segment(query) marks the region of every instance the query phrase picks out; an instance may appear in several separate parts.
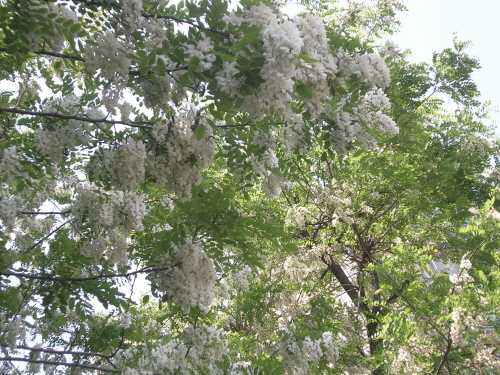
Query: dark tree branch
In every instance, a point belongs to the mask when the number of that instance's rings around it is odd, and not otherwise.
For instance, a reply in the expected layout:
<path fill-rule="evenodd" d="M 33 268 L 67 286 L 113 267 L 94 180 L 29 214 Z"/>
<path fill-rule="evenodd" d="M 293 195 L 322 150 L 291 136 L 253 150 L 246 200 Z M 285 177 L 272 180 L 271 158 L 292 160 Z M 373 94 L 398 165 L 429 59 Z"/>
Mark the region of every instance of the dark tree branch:
<path fill-rule="evenodd" d="M 409 285 L 410 284 L 410 280 L 405 280 L 402 285 L 400 289 L 396 292 L 394 293 L 387 299 L 386 304 L 388 305 L 398 298 L 402 293 L 405 287 Z"/>
<path fill-rule="evenodd" d="M 30 251 L 37 247 L 39 245 L 53 234 L 70 222 L 73 219 L 68 219 L 70 220 L 67 220 L 54 229 L 49 233 L 35 243 L 30 247 L 28 251 Z"/>
<path fill-rule="evenodd" d="M 153 129 L 154 122 L 146 121 L 137 121 L 125 122 L 116 120 L 100 119 L 95 119 L 81 116 L 71 115 L 66 115 L 59 113 L 33 111 L 18 109 L 16 108 L 0 107 L 0 113 L 2 112 L 22 114 L 26 115 L 44 117 L 51 117 L 63 119 L 68 120 L 74 120 L 87 122 L 99 124 L 100 123 L 104 123 L 114 125 L 123 125 L 132 127 L 137 128 L 147 129 L 149 130 Z M 244 127 L 249 126 L 247 127 L 255 126 L 255 124 L 243 123 L 242 124 L 230 125 L 218 125 L 217 128 Z M 30 214 L 34 214 L 29 212 L 19 212 L 21 213 Z M 277 123 L 273 123 L 269 125 L 276 124 Z"/>
<path fill-rule="evenodd" d="M 452 340 L 450 336 L 447 340 L 447 346 L 445 352 L 444 352 L 440 362 L 434 373 L 434 375 L 438 375 L 440 374 L 442 369 L 445 364 L 452 347 L 453 340 Z"/>
<path fill-rule="evenodd" d="M 154 15 L 143 12 L 142 11 L 142 16 L 146 18 L 152 18 L 170 20 L 179 23 L 187 24 L 196 28 L 201 31 L 208 32 L 216 34 L 221 35 L 226 38 L 229 38 L 230 35 L 221 31 L 205 27 L 194 23 L 195 22 L 180 19 L 175 17 L 170 16 L 158 15 Z"/>
<path fill-rule="evenodd" d="M 71 213 L 71 210 L 67 210 L 69 211 L 55 212 L 45 212 L 39 211 L 39 212 L 21 211 L 17 212 L 17 214 L 30 215 L 65 215 Z"/>
<path fill-rule="evenodd" d="M 321 260 L 328 266 L 328 270 L 332 272 L 340 284 L 353 302 L 355 302 L 359 298 L 358 289 L 350 280 L 340 265 L 337 264 L 333 259 L 331 255 L 329 256 L 331 261 L 327 261 L 324 253 L 321 257 Z"/>
<path fill-rule="evenodd" d="M 97 370 L 105 372 L 120 373 L 122 372 L 122 370 L 114 369 L 109 369 L 97 366 L 87 365 L 67 362 L 63 362 L 44 360 L 38 360 L 21 357 L 13 357 L 7 356 L 9 357 L 0 357 L 0 361 L 17 361 L 33 363 L 46 364 L 58 366 L 77 367 L 86 369 Z"/>
<path fill-rule="evenodd" d="M 80 355 L 98 357 L 107 358 L 111 358 L 112 356 L 113 355 L 107 354 L 96 353 L 86 352 L 82 352 L 71 350 L 60 350 L 41 348 L 34 348 L 30 346 L 22 345 L 17 345 L 17 349 L 29 350 L 30 351 L 35 352 L 39 352 L 55 354 L 61 354 Z M 0 343 L 0 346 L 6 348 L 10 347 L 10 345 Z"/>
<path fill-rule="evenodd" d="M 161 268 L 152 268 L 149 266 L 142 269 L 136 271 L 123 274 L 110 274 L 98 275 L 87 277 L 78 278 L 64 277 L 55 277 L 47 275 L 36 275 L 23 273 L 11 272 L 0 272 L 0 275 L 5 276 L 12 276 L 29 279 L 46 280 L 50 281 L 65 282 L 81 282 L 101 279 L 127 277 L 142 273 L 147 273 L 169 269 L 169 267 Z"/>
<path fill-rule="evenodd" d="M 74 55 L 59 53 L 54 52 L 45 50 L 40 50 L 38 51 L 30 51 L 30 53 L 32 53 L 40 55 L 45 55 L 49 56 L 62 58 L 75 60 L 78 61 L 85 62 L 85 61 L 82 57 Z M 7 51 L 7 47 L 0 47 L 0 51 L 5 52 Z"/>
<path fill-rule="evenodd" d="M 87 122 L 98 123 L 105 123 L 115 125 L 123 125 L 138 128 L 152 129 L 152 126 L 146 125 L 142 125 L 136 122 L 128 122 L 119 121 L 104 119 L 93 119 L 85 117 L 73 115 L 66 115 L 58 113 L 45 112 L 31 111 L 13 108 L 0 107 L 0 112 L 4 112 L 22 114 L 34 116 L 45 117 L 52 117 L 69 120 L 74 120 Z"/>
<path fill-rule="evenodd" d="M 185 70 L 188 70 L 188 66 L 183 66 L 176 68 L 172 69 L 168 69 L 167 68 L 166 73 L 169 74 L 173 72 Z M 130 75 L 135 76 L 140 76 L 141 74 L 141 72 L 137 70 L 130 70 L 129 73 Z"/>

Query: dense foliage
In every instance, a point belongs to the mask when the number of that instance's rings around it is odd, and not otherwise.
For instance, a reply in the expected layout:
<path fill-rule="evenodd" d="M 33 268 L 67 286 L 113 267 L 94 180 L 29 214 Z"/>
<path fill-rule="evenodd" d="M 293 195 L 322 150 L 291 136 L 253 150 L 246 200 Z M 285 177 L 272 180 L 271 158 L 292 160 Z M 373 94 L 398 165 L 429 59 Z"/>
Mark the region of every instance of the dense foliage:
<path fill-rule="evenodd" d="M 2 374 L 331 374 L 500 374 L 499 304 L 500 242 L 495 204 L 498 148 L 487 125 L 487 111 L 470 76 L 480 64 L 466 53 L 467 44 L 455 40 L 452 47 L 434 55 L 433 64 L 411 64 L 392 42 L 380 43 L 381 35 L 395 31 L 395 12 L 404 6 L 395 0 L 339 4 L 334 1 L 304 1 L 305 13 L 289 19 L 277 3 L 243 0 L 236 5 L 220 0 L 170 3 L 165 0 L 0 0 L 0 341 Z"/>

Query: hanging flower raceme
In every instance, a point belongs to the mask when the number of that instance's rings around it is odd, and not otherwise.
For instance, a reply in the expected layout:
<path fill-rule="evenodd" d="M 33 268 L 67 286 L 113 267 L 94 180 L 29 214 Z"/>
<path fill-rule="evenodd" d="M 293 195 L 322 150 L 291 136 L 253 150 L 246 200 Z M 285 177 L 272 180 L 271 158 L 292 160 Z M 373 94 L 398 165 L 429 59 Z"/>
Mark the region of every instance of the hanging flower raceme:
<path fill-rule="evenodd" d="M 153 272 L 151 282 L 155 284 L 158 291 L 169 297 L 172 302 L 176 304 L 183 310 L 187 312 L 193 307 L 198 307 L 205 311 L 211 304 L 214 297 L 214 291 L 216 280 L 216 275 L 214 263 L 201 248 L 200 244 L 195 242 L 191 239 L 187 238 L 185 244 L 179 245 L 172 244 L 169 252 L 157 266 L 158 271 Z"/>

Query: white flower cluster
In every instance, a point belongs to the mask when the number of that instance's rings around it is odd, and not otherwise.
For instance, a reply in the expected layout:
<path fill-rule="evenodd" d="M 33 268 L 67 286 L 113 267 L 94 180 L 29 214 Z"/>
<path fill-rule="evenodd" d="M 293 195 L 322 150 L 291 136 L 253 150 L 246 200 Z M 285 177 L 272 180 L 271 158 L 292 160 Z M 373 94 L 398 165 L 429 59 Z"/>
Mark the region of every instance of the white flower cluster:
<path fill-rule="evenodd" d="M 476 340 L 475 349 L 477 353 L 474 359 L 471 367 L 473 367 L 477 374 L 483 374 L 500 373 L 500 358 L 498 358 L 495 347 L 495 345 L 491 346 L 487 344 L 492 339 L 486 334 L 484 334 Z"/>
<path fill-rule="evenodd" d="M 352 188 L 352 186 L 346 183 L 340 184 L 333 182 L 331 187 L 319 188 L 316 193 L 317 205 L 319 208 L 320 206 L 323 213 L 330 216 L 333 225 L 337 225 L 338 221 L 341 221 L 349 225 L 354 223 L 354 212 L 351 199 L 347 195 L 351 192 L 348 190 Z M 369 211 L 369 208 L 364 208 L 365 211 Z"/>
<path fill-rule="evenodd" d="M 86 44 L 84 54 L 86 68 L 88 72 L 93 73 L 99 70 L 102 77 L 117 85 L 124 86 L 128 80 L 129 67 L 131 63 L 125 52 L 126 48 L 118 40 L 112 32 L 108 30 L 104 33 L 97 34 L 94 41 Z"/>
<path fill-rule="evenodd" d="M 239 72 L 237 65 L 237 61 L 224 61 L 223 64 L 222 70 L 217 72 L 215 78 L 221 91 L 227 94 L 232 98 L 234 98 L 237 96 L 238 90 L 242 83 L 243 82 L 242 77 L 236 77 Z"/>
<path fill-rule="evenodd" d="M 356 118 L 356 117 L 347 112 L 342 112 L 334 116 L 334 119 L 337 129 L 332 132 L 330 140 L 335 149 L 341 152 L 347 152 L 349 144 L 355 141 L 361 142 L 363 146 L 372 149 L 376 148 L 376 143 L 372 136 L 368 133 L 360 122 Z"/>
<path fill-rule="evenodd" d="M 465 308 L 461 307 L 457 307 L 453 309 L 451 319 L 452 317 L 452 323 L 450 327 L 450 337 L 453 341 L 456 346 L 461 340 L 460 335 L 462 331 L 465 327 L 464 326 L 464 322 L 465 314 L 469 313 Z"/>
<path fill-rule="evenodd" d="M 197 306 L 203 310 L 210 306 L 214 297 L 214 291 L 216 280 L 216 273 L 214 263 L 206 254 L 198 243 L 193 242 L 192 238 L 187 238 L 185 244 L 181 245 L 172 244 L 172 249 L 162 262 L 160 262 L 156 268 L 163 270 L 152 273 L 152 283 L 156 284 L 159 291 L 170 297 L 171 301 L 177 304 L 183 310 L 187 312 L 192 307 Z"/>
<path fill-rule="evenodd" d="M 89 139 L 90 125 L 85 122 L 72 119 L 60 123 L 56 123 L 52 120 L 45 119 L 41 121 L 41 128 L 34 131 L 35 146 L 42 154 L 47 155 L 54 161 L 58 161 L 62 156 L 66 149 L 72 150 L 78 145 L 87 143 Z M 63 98 L 54 100 L 43 107 L 43 112 L 60 113 L 67 115 L 77 115 L 81 108 L 80 98 L 73 95 L 68 95 Z"/>
<path fill-rule="evenodd" d="M 370 105 L 370 104 L 374 106 L 378 109 L 382 111 L 385 111 L 390 110 L 391 106 L 390 100 L 381 88 L 380 88 L 373 90 L 366 95 L 365 101 L 365 105 Z"/>
<path fill-rule="evenodd" d="M 342 152 L 346 152 L 349 145 L 356 141 L 360 142 L 369 149 L 374 149 L 377 145 L 375 138 L 370 132 L 371 128 L 375 131 L 390 137 L 399 133 L 399 129 L 393 119 L 382 111 L 388 111 L 391 106 L 389 100 L 386 95 L 380 88 L 367 94 L 365 98 L 359 102 L 358 106 L 351 113 L 347 112 L 341 112 L 334 117 L 337 127 L 336 131 L 332 132 L 331 137 L 331 141 L 335 146 L 336 149 Z"/>
<path fill-rule="evenodd" d="M 74 24 L 78 24 L 79 20 L 77 15 L 74 11 L 70 9 L 64 4 L 49 4 L 49 13 L 57 15 L 54 17 L 58 23 L 62 24 L 70 20 L 74 22 L 67 27 L 69 27 Z M 58 31 L 54 30 L 54 34 L 48 41 L 51 46 L 53 51 L 57 52 L 61 51 L 65 43 L 65 37 Z"/>
<path fill-rule="evenodd" d="M 91 239 L 81 245 L 79 250 L 81 254 L 92 259 L 94 265 L 100 265 L 104 262 L 121 266 L 126 266 L 128 261 L 128 254 L 129 242 L 128 238 L 116 230 L 112 229 L 103 234 Z"/>
<path fill-rule="evenodd" d="M 288 374 L 306 375 L 310 373 L 309 367 L 318 367 L 320 360 L 323 359 L 333 364 L 338 359 L 339 353 L 338 349 L 341 345 L 340 341 L 334 338 L 331 332 L 324 332 L 321 338 L 314 340 L 308 336 L 300 343 L 292 331 L 286 328 L 283 333 L 282 340 L 278 342 L 278 353 L 283 357 L 283 364 Z"/>
<path fill-rule="evenodd" d="M 48 14 L 47 20 L 48 22 L 43 25 L 44 29 L 30 29 L 30 31 L 24 35 L 28 41 L 27 48 L 31 51 L 35 51 L 40 49 L 40 44 L 43 35 L 51 35 L 43 40 L 50 46 L 52 52 L 60 52 L 64 46 L 65 42 L 65 37 L 61 34 L 60 29 L 55 29 L 55 22 L 59 23 L 57 28 L 61 28 L 63 24 L 69 20 L 74 22 L 63 28 L 69 29 L 73 24 L 77 24 L 79 21 L 78 17 L 74 11 L 69 8 L 64 4 L 59 4 L 51 3 L 45 10 Z M 45 7 L 39 3 L 29 2 L 28 5 L 30 10 L 37 13 Z M 33 23 L 40 28 L 39 24 L 37 21 Z"/>
<path fill-rule="evenodd" d="M 119 119 L 123 122 L 128 122 L 130 121 L 131 105 L 127 102 L 123 102 L 123 103 L 118 106 L 118 107 L 120 111 L 121 119 Z"/>
<path fill-rule="evenodd" d="M 126 311 L 121 314 L 121 327 L 125 329 L 129 328 L 131 323 L 131 316 L 129 312 L 127 311 Z"/>
<path fill-rule="evenodd" d="M 324 108 L 322 104 L 321 100 L 330 94 L 329 80 L 338 72 L 338 66 L 335 58 L 331 53 L 329 47 L 329 40 L 327 36 L 323 21 L 320 17 L 307 14 L 305 18 L 295 17 L 294 21 L 297 25 L 301 33 L 301 36 L 304 41 L 304 45 L 301 53 L 318 62 L 301 62 L 302 69 L 298 71 L 297 79 L 308 85 L 313 93 L 313 98 L 309 99 L 305 101 L 306 106 L 314 117 L 323 112 Z"/>
<path fill-rule="evenodd" d="M 175 192 L 181 201 L 187 201 L 191 199 L 192 184 L 199 185 L 202 180 L 202 172 L 213 160 L 215 145 L 212 135 L 212 128 L 202 116 L 192 108 L 179 113 L 174 119 L 172 123 L 161 122 L 154 125 L 153 134 L 159 144 L 158 148 L 149 152 L 147 168 L 156 179 L 157 184 L 166 187 L 168 192 Z M 204 129 L 203 137 L 197 140 L 193 128 L 201 125 Z"/>
<path fill-rule="evenodd" d="M 382 87 L 380 88 L 388 87 L 391 81 L 390 71 L 387 65 L 380 55 L 361 54 L 359 53 L 352 55 L 340 48 L 337 52 L 336 58 L 339 68 L 344 71 L 349 75 L 356 75 L 360 82 L 373 87 Z"/>
<path fill-rule="evenodd" d="M 294 114 L 291 119 L 284 124 L 280 130 L 278 138 L 282 146 L 284 152 L 284 156 L 288 158 L 292 156 L 294 151 L 297 150 L 300 154 L 304 154 L 307 150 L 308 146 L 307 142 L 305 138 L 306 134 L 306 127 L 304 122 L 302 118 L 299 114 Z"/>
<path fill-rule="evenodd" d="M 3 154 L 0 160 L 0 182 L 7 185 L 11 185 L 15 179 L 22 171 L 22 167 L 20 162 L 21 158 L 16 146 L 11 146 L 3 150 Z"/>
<path fill-rule="evenodd" d="M 104 88 L 102 101 L 108 112 L 115 114 L 115 108 L 118 104 L 123 89 L 125 88 L 128 81 L 128 75 L 131 62 L 126 53 L 126 46 L 122 45 L 111 31 L 107 30 L 106 32 L 97 34 L 94 41 L 86 43 L 84 55 L 86 69 L 91 75 L 98 71 L 100 72 L 100 76 L 109 82 L 109 86 Z"/>
<path fill-rule="evenodd" d="M 161 47 L 164 41 L 167 40 L 166 35 L 166 31 L 169 27 L 168 21 L 163 18 L 156 18 L 149 17 L 141 19 L 140 26 L 145 32 L 145 46 L 147 52 L 154 51 L 156 48 Z"/>
<path fill-rule="evenodd" d="M 463 271 L 459 274 L 455 274 L 457 273 L 451 274 L 449 275 L 449 279 L 451 283 L 455 284 L 466 283 L 474 282 L 474 278 L 471 276 L 466 272 Z"/>
<path fill-rule="evenodd" d="M 65 126 L 56 126 L 51 129 L 46 128 L 34 130 L 34 136 L 36 147 L 42 154 L 47 155 L 56 163 L 63 156 L 64 150 L 69 149 L 69 150 L 73 149 L 78 145 L 88 141 L 88 124 L 75 120 L 68 120 Z"/>
<path fill-rule="evenodd" d="M 262 39 L 264 51 L 263 56 L 265 61 L 260 73 L 264 81 L 258 88 L 255 93 L 246 97 L 244 106 L 257 120 L 270 113 L 278 114 L 286 119 L 290 119 L 294 115 L 290 105 L 293 98 L 298 96 L 295 92 L 295 86 L 299 81 L 308 86 L 314 96 L 305 100 L 306 104 L 314 116 L 323 111 L 322 100 L 329 96 L 328 76 L 337 73 L 337 67 L 334 59 L 327 47 L 326 31 L 322 22 L 318 17 L 310 16 L 304 19 L 298 17 L 292 20 L 284 20 L 267 6 L 262 3 L 252 7 L 244 14 L 233 13 L 223 19 L 228 23 L 238 26 L 243 23 L 261 28 L 260 35 Z M 237 62 L 225 63 L 223 70 L 216 75 L 220 90 L 233 97 L 237 96 L 237 90 L 240 80 L 234 77 L 238 74 L 238 66 Z M 306 55 L 316 62 L 306 62 L 300 55 Z M 253 56 L 247 56 L 242 50 L 237 54 L 251 60 Z"/>
<path fill-rule="evenodd" d="M 412 353 L 408 349 L 407 347 L 399 347 L 396 357 L 393 362 L 392 365 L 393 370 L 397 373 L 408 372 L 412 370 L 414 365 L 415 359 Z"/>
<path fill-rule="evenodd" d="M 143 5 L 142 0 L 124 0 L 124 5 L 122 9 L 122 11 L 125 15 L 125 19 L 127 20 L 129 25 L 134 23 L 134 21 L 140 18 L 142 13 Z"/>
<path fill-rule="evenodd" d="M 158 107 L 162 108 L 168 105 L 171 96 L 171 92 L 173 80 L 168 74 L 164 76 L 157 76 L 157 82 L 146 81 L 141 84 L 141 88 L 143 92 L 144 104 L 147 108 L 154 109 L 152 108 Z"/>
<path fill-rule="evenodd" d="M 306 225 L 306 219 L 312 216 L 311 212 L 305 207 L 296 205 L 297 206 L 292 207 L 287 214 L 286 221 L 286 225 L 291 226 L 296 226 L 300 229 L 305 229 Z"/>
<path fill-rule="evenodd" d="M 470 269 L 472 268 L 472 264 L 470 260 L 471 259 L 462 259 L 460 264 L 460 268 L 465 269 Z"/>
<path fill-rule="evenodd" d="M 267 196 L 272 197 L 277 197 L 279 193 L 279 189 L 282 188 L 286 189 L 289 185 L 289 182 L 275 173 L 271 172 L 272 169 L 278 167 L 278 159 L 276 153 L 276 136 L 274 130 L 271 129 L 267 132 L 261 130 L 257 130 L 253 140 L 253 144 L 262 149 L 265 150 L 262 155 L 250 154 L 249 159 L 253 169 L 257 175 L 261 176 L 263 189 Z"/>
<path fill-rule="evenodd" d="M 232 273 L 232 278 L 235 283 L 245 292 L 249 292 L 249 283 L 248 279 L 252 271 L 250 267 L 246 265 L 243 269 L 239 270 L 233 274 Z"/>
<path fill-rule="evenodd" d="M 387 40 L 384 45 L 379 48 L 379 53 L 382 55 L 391 57 L 393 59 L 397 59 L 401 57 L 402 55 L 400 51 L 400 47 L 392 41 L 391 40 Z"/>
<path fill-rule="evenodd" d="M 228 344 L 227 333 L 215 326 L 210 326 L 202 323 L 200 326 L 196 327 L 189 325 L 184 330 L 184 342 L 190 349 L 189 354 L 191 358 L 191 365 L 198 367 L 203 367 L 202 359 L 206 363 L 215 363 L 215 361 L 220 360 L 228 353 Z"/>
<path fill-rule="evenodd" d="M 4 336 L 4 340 L 9 346 L 11 350 L 15 350 L 17 348 L 18 342 L 26 339 L 26 328 L 23 326 L 21 326 L 21 319 L 17 319 L 9 322 L 4 315 L 0 315 L 0 332 L 1 336 Z"/>
<path fill-rule="evenodd" d="M 19 196 L 10 194 L 7 189 L 2 189 L 0 192 L 0 221 L 1 225 L 0 228 L 3 226 L 6 233 L 13 230 L 16 225 L 17 212 L 22 210 L 25 203 L 23 199 Z"/>
<path fill-rule="evenodd" d="M 145 166 L 147 155 L 145 146 L 142 141 L 136 141 L 128 138 L 125 143 L 114 149 L 99 149 L 87 165 L 88 174 L 100 180 L 110 180 L 113 187 L 119 190 L 133 190 L 136 185 L 144 182 L 145 176 Z"/>
<path fill-rule="evenodd" d="M 119 351 L 117 355 L 116 362 L 121 368 L 127 366 L 124 373 L 128 375 L 140 375 L 156 373 L 174 373 L 184 375 L 190 375 L 194 373 L 215 374 L 219 374 L 222 372 L 214 365 L 216 361 L 221 361 L 228 352 L 228 342 L 227 335 L 222 329 L 204 324 L 202 324 L 197 327 L 190 325 L 185 328 L 182 337 L 178 337 L 162 345 L 156 345 L 150 350 L 145 346 L 139 348 L 135 347 Z M 131 368 L 129 363 L 135 365 Z"/>
<path fill-rule="evenodd" d="M 93 231 L 98 232 L 101 228 L 114 229 L 129 235 L 132 231 L 139 231 L 143 230 L 143 226 L 142 221 L 147 213 L 144 195 L 131 191 L 125 191 L 113 190 L 106 192 L 99 188 L 91 184 L 85 184 L 77 190 L 75 199 L 72 208 L 72 212 L 76 221 L 83 223 L 88 223 L 89 228 Z"/>
<path fill-rule="evenodd" d="M 186 48 L 187 60 L 189 63 L 193 58 L 197 58 L 199 62 L 198 63 L 196 71 L 200 72 L 211 69 L 212 65 L 215 60 L 215 56 L 213 53 L 214 43 L 210 40 L 211 39 L 207 37 L 195 44 L 187 44 Z"/>
<path fill-rule="evenodd" d="M 84 255 L 93 259 L 96 266 L 104 260 L 108 262 L 122 266 L 127 264 L 128 258 L 127 250 L 129 246 L 129 237 L 132 231 L 143 231 L 142 219 L 146 216 L 147 212 L 144 195 L 131 191 L 122 191 L 114 190 L 107 192 L 91 184 L 86 184 L 76 190 L 76 196 L 71 209 L 79 231 L 88 230 L 92 232 L 87 235 L 89 239 L 80 245 L 80 252 Z"/>
<path fill-rule="evenodd" d="M 465 139 L 463 143 L 463 148 L 468 150 L 477 152 L 482 156 L 486 156 L 490 150 L 494 147 L 495 147 L 494 143 L 489 140 L 485 138 L 474 138 L 470 137 L 466 139 Z"/>

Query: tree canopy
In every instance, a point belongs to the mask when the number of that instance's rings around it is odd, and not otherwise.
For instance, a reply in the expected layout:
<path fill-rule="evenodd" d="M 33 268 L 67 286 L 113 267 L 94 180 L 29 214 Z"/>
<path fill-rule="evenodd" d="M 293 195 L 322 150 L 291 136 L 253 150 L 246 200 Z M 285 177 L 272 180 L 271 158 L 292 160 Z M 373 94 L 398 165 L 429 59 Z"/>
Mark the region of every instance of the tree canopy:
<path fill-rule="evenodd" d="M 500 300 L 500 235 L 496 209 L 499 146 L 487 121 L 488 111 L 471 76 L 480 63 L 466 53 L 467 43 L 455 39 L 451 47 L 435 54 L 432 63 L 409 63 L 406 51 L 380 38 L 397 30 L 396 12 L 405 8 L 398 0 L 351 1 L 303 0 L 304 12 L 289 18 L 279 1 L 241 0 L 235 4 L 222 0 L 179 1 L 157 0 L 0 0 L 0 373 L 5 374 L 212 374 L 216 375 L 343 374 L 500 374 L 499 304 Z"/>

